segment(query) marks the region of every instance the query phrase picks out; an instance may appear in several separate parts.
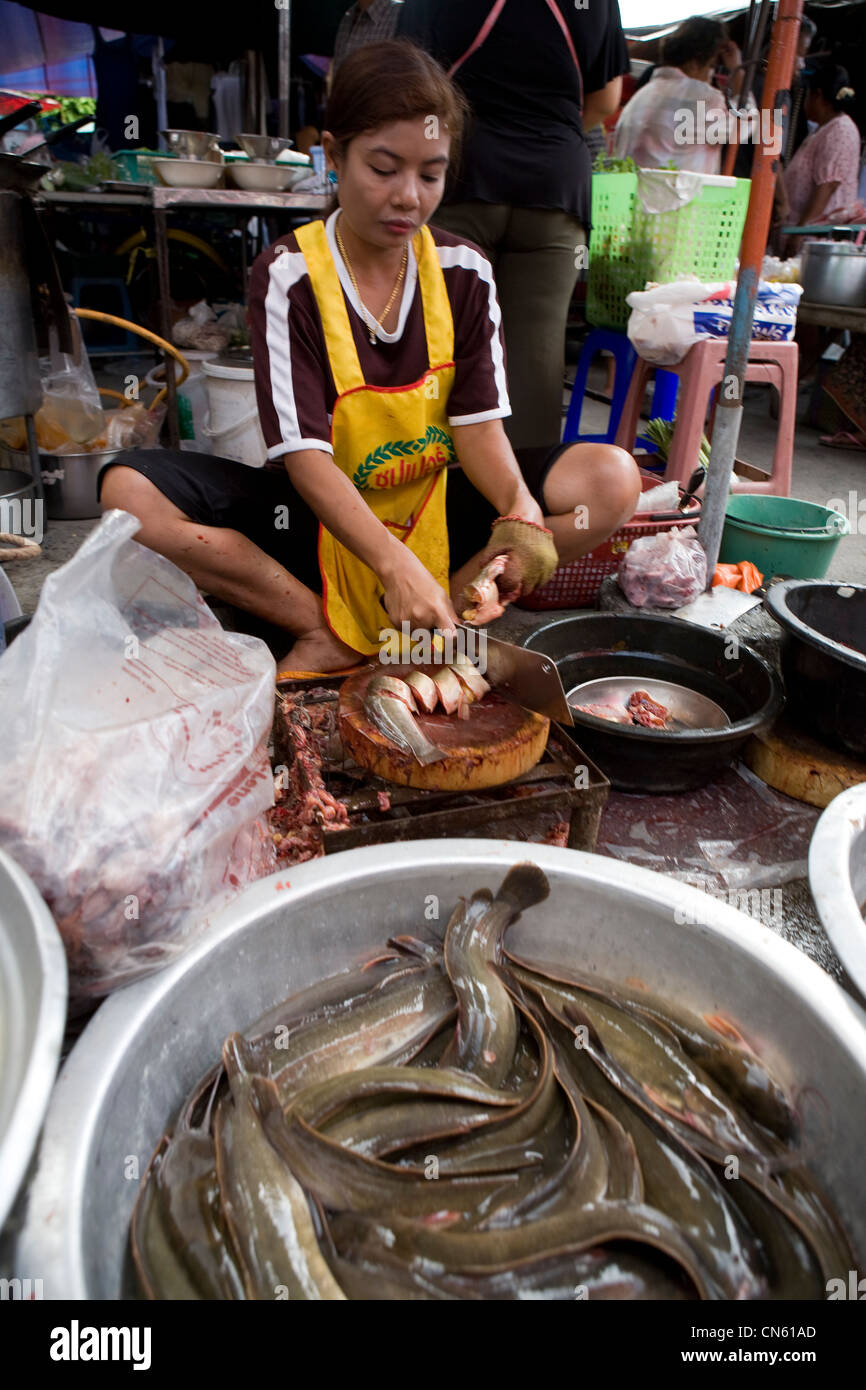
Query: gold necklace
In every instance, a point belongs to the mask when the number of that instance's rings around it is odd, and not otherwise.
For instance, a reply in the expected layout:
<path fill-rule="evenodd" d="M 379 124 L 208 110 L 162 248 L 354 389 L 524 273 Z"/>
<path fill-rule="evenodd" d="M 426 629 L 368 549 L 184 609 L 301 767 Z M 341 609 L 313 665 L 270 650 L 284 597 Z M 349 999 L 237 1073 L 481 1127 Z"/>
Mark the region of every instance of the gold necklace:
<path fill-rule="evenodd" d="M 404 247 L 402 262 L 394 287 L 380 319 L 376 319 L 368 310 L 361 297 L 357 280 L 348 257 L 341 235 L 338 220 L 335 226 L 336 240 L 347 269 L 367 326 L 369 338 L 372 345 L 377 344 L 376 327 L 383 330 L 382 325 L 393 305 L 404 279 L 408 263 L 408 242 Z"/>

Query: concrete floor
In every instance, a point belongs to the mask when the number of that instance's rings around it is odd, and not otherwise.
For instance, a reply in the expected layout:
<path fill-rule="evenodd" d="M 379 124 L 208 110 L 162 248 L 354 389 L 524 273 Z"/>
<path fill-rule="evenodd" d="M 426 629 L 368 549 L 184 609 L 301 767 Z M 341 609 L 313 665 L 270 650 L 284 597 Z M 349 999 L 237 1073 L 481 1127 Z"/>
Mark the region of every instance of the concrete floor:
<path fill-rule="evenodd" d="M 866 584 L 866 453 L 835 451 L 818 444 L 820 430 L 799 422 L 796 435 L 792 496 L 826 505 L 833 499 L 844 498 L 851 514 L 852 533 L 842 539 L 828 573 L 831 578 Z M 34 560 L 9 563 L 7 573 L 13 584 L 24 612 L 34 612 L 45 577 L 71 558 L 96 521 L 51 521 L 47 523 L 42 556 Z M 776 426 L 769 413 L 770 388 L 750 387 L 746 391 L 744 420 L 738 455 L 762 468 L 769 468 L 775 442 Z M 496 629 L 497 635 L 513 638 L 549 619 L 547 615 L 512 610 Z M 103 364 L 98 373 L 100 384 L 117 386 L 129 370 L 143 373 L 142 358 L 112 360 Z M 587 397 L 580 426 L 585 433 L 599 432 L 606 427 L 608 407 Z M 808 392 L 801 393 L 797 418 L 802 420 L 809 408 Z M 601 390 L 603 373 L 598 365 L 590 384 Z M 853 526 L 857 506 L 864 508 L 860 514 L 860 535 Z"/>

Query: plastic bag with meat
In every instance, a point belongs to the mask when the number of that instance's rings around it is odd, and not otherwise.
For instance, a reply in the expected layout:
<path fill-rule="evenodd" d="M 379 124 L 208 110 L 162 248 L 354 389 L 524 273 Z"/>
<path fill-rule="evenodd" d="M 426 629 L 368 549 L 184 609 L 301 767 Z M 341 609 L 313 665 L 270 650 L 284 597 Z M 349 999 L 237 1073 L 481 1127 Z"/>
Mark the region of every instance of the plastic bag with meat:
<path fill-rule="evenodd" d="M 265 746 L 272 722 L 275 664 L 265 644 L 255 638 L 224 631 L 187 577 L 170 562 L 131 540 L 139 522 L 122 511 L 108 512 L 69 562 L 46 580 L 35 619 L 0 659 L 0 845 L 31 875 L 53 913 L 67 949 L 72 1002 L 100 995 L 170 962 L 206 926 L 206 918 L 248 883 L 273 871 L 277 863 L 263 813 L 273 802 L 273 780 Z"/>
<path fill-rule="evenodd" d="M 634 540 L 619 565 L 618 582 L 626 597 L 634 606 L 676 609 L 695 600 L 705 590 L 707 574 L 706 555 L 692 526 L 651 535 Z"/>

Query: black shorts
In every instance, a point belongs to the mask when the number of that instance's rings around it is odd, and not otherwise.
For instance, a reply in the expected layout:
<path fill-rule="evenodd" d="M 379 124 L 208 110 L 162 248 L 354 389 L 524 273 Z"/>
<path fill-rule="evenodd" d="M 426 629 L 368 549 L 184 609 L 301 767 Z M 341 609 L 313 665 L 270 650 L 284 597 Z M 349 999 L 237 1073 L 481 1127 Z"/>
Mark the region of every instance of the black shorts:
<path fill-rule="evenodd" d="M 119 463 L 141 473 L 186 516 L 201 525 L 230 528 L 242 533 L 313 591 L 322 592 L 318 558 L 318 520 L 293 486 L 285 469 L 253 468 L 230 459 L 185 451 L 154 449 L 132 451 L 100 470 L 97 486 L 99 492 L 107 470 Z M 496 512 L 458 467 L 449 469 L 446 499 L 451 571 L 457 570 L 486 544 Z M 568 444 L 520 450 L 515 454 L 530 492 L 545 513 L 544 484 L 549 470 Z"/>

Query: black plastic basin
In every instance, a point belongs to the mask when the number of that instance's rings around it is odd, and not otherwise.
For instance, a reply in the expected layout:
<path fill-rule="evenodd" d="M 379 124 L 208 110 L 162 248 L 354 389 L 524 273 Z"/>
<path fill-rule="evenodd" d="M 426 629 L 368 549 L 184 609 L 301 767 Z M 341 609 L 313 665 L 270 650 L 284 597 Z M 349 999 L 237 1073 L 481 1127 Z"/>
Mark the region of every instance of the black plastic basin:
<path fill-rule="evenodd" d="M 791 580 L 771 586 L 765 600 L 765 607 L 786 632 L 781 655 L 789 711 L 794 720 L 828 744 L 859 757 L 866 757 L 866 586 L 807 580 Z"/>
<path fill-rule="evenodd" d="M 616 724 L 574 710 L 575 738 L 618 789 L 637 792 L 677 792 L 703 786 L 721 774 L 753 734 L 772 725 L 785 702 L 780 679 L 762 658 L 726 633 L 721 633 L 679 620 L 656 616 L 588 614 L 555 621 L 534 632 L 523 644 L 554 659 L 566 692 L 582 682 L 613 675 L 673 681 L 711 698 L 724 709 L 732 722 L 727 728 L 673 732 Z"/>

